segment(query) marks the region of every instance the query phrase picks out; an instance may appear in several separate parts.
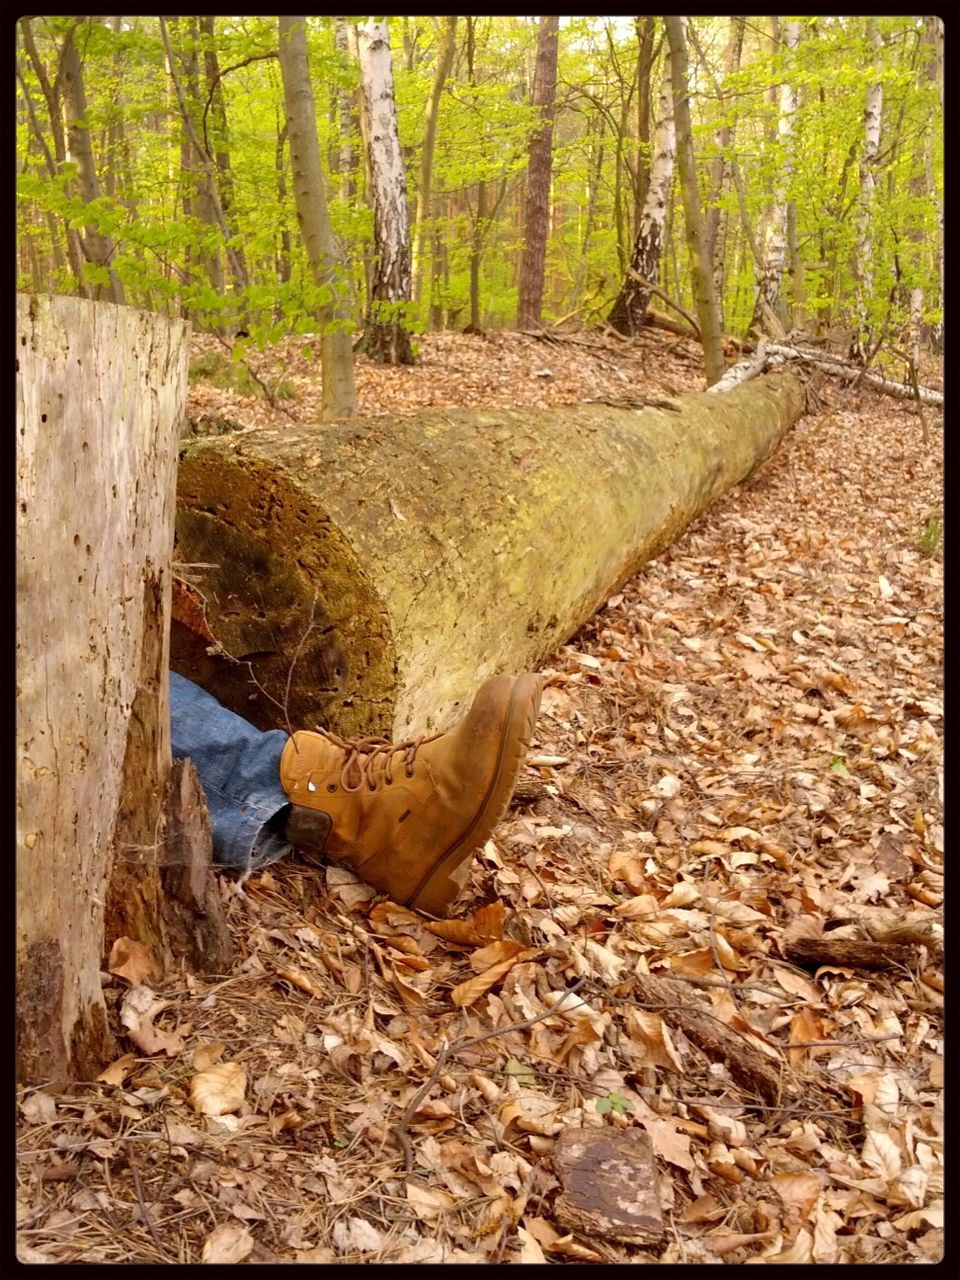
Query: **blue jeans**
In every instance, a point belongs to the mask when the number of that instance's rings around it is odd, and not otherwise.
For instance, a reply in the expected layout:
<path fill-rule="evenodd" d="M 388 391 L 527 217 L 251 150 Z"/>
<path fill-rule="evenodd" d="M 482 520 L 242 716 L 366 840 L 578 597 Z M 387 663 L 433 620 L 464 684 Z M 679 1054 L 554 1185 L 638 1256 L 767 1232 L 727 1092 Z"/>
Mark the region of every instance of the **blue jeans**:
<path fill-rule="evenodd" d="M 280 783 L 279 761 L 289 735 L 280 730 L 261 731 L 219 703 L 213 696 L 177 673 L 170 672 L 170 702 L 172 753 L 177 758 L 188 757 L 194 764 L 207 799 L 212 829 L 214 861 L 242 871 L 245 876 L 285 855 L 292 848 L 280 835 L 290 802 Z"/>

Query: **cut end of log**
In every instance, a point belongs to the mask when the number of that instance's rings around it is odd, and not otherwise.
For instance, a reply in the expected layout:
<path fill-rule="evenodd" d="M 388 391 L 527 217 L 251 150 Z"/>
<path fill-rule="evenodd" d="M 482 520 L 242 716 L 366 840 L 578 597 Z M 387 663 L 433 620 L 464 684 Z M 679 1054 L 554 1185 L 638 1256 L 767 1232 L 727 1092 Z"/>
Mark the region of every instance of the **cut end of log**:
<path fill-rule="evenodd" d="M 171 641 L 172 669 L 204 686 L 221 701 L 262 729 L 323 726 L 349 736 L 390 731 L 396 672 L 390 626 L 351 545 L 317 500 L 297 485 L 295 477 L 256 452 L 226 456 L 200 448 L 185 450 L 180 463 L 177 527 L 177 547 L 183 560 L 208 566 L 198 573 L 197 591 L 203 602 L 205 626 L 216 636 L 220 649 L 198 630 L 175 620 Z"/>

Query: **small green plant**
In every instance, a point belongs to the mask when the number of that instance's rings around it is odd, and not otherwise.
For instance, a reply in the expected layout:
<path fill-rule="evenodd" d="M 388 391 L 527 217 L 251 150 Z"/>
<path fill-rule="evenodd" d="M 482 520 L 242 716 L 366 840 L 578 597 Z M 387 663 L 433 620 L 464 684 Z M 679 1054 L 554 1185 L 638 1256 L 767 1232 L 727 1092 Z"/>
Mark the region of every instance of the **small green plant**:
<path fill-rule="evenodd" d="M 615 1092 L 610 1092 L 605 1096 L 597 1099 L 595 1103 L 596 1112 L 603 1115 L 613 1112 L 619 1115 L 623 1115 L 627 1112 L 635 1109 L 634 1103 L 628 1099 L 623 1098 Z"/>
<path fill-rule="evenodd" d="M 931 513 L 927 518 L 926 523 L 917 540 L 918 549 L 924 557 L 941 559 L 943 552 L 943 519 L 940 513 Z"/>

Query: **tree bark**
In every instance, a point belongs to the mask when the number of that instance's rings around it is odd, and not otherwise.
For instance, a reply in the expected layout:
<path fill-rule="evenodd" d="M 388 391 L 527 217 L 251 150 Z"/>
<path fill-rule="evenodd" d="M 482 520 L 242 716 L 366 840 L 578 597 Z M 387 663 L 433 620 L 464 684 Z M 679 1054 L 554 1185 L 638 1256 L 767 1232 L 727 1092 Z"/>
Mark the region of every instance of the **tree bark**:
<path fill-rule="evenodd" d="M 676 148 L 676 138 L 673 104 L 670 50 L 666 47 L 655 139 L 655 153 L 643 211 L 639 224 L 630 265 L 621 289 L 608 318 L 609 324 L 619 332 L 634 337 L 642 326 L 652 293 L 649 285 L 658 283 L 661 247 L 663 243 L 667 204 L 673 177 Z"/>
<path fill-rule="evenodd" d="M 409 221 L 404 165 L 400 146 L 389 37 L 386 20 L 370 21 L 357 26 L 362 89 L 368 119 L 369 153 L 373 197 L 375 254 L 372 288 L 369 294 L 363 348 L 376 361 L 395 365 L 416 363 L 404 314 L 411 297 L 411 271 Z"/>
<path fill-rule="evenodd" d="M 761 236 L 763 258 L 751 327 L 755 331 L 781 340 L 791 324 L 782 297 L 782 286 L 787 244 L 787 189 L 793 170 L 794 126 L 797 104 L 796 89 L 788 78 L 780 86 L 777 133 L 780 149 L 780 159 L 773 198 L 766 211 Z M 783 27 L 784 45 L 792 54 L 798 48 L 800 25 L 795 21 L 787 21 Z"/>
<path fill-rule="evenodd" d="M 219 305 L 224 293 L 224 274 L 218 241 L 220 228 L 215 204 L 217 197 L 212 156 L 205 146 L 207 166 L 199 146 L 202 112 L 199 72 L 199 32 L 196 16 L 174 20 L 173 27 L 179 38 L 179 78 L 183 90 L 180 99 L 183 121 L 181 140 L 181 175 L 184 213 L 195 218 L 207 228 L 186 246 L 185 260 L 188 268 L 193 261 L 206 276 L 217 303 L 208 309 L 198 305 L 190 309 L 189 316 L 197 326 L 221 333 L 226 333 L 225 317 L 221 314 Z"/>
<path fill-rule="evenodd" d="M 864 111 L 864 146 L 860 169 L 860 204 L 858 214 L 855 274 L 857 286 L 857 329 L 850 353 L 861 359 L 865 359 L 869 347 L 871 326 L 870 307 L 874 286 L 872 256 L 874 200 L 883 100 L 883 83 L 879 78 L 867 87 Z M 866 21 L 866 41 L 870 47 L 875 65 L 879 62 L 881 40 L 876 18 L 868 17 Z"/>
<path fill-rule="evenodd" d="M 357 186 L 356 175 L 357 161 L 352 139 L 359 131 L 358 113 L 352 95 L 347 87 L 342 84 L 337 87 L 335 98 L 339 142 L 334 146 L 337 158 L 336 170 L 339 180 L 337 196 L 340 203 L 347 203 L 355 197 Z M 349 65 L 349 45 L 346 18 L 338 15 L 335 20 L 335 49 L 344 69 Z"/>
<path fill-rule="evenodd" d="M 541 124 L 531 140 L 524 207 L 524 243 L 519 270 L 518 329 L 538 328 L 541 322 L 552 166 L 552 146 L 558 48 L 559 16 L 541 16 L 538 34 L 536 64 L 532 104 L 539 112 Z"/>
<path fill-rule="evenodd" d="M 711 268 L 705 252 L 703 224 L 697 181 L 688 96 L 688 61 L 683 17 L 668 15 L 665 21 L 671 56 L 672 79 L 677 136 L 677 152 L 692 284 L 700 326 L 706 376 L 708 386 L 719 379 L 724 372 L 722 328 Z"/>
<path fill-rule="evenodd" d="M 432 171 L 440 98 L 453 61 L 455 49 L 456 16 L 448 16 L 442 19 L 443 24 L 436 51 L 436 67 L 430 95 L 426 107 L 423 142 L 422 142 L 412 258 L 412 271 L 413 277 L 412 296 L 415 303 L 419 303 L 423 270 L 422 264 L 426 234 L 426 226 L 429 215 L 432 183 Z"/>
<path fill-rule="evenodd" d="M 715 289 L 723 323 L 724 270 L 727 215 L 722 203 L 729 184 L 730 169 L 728 155 L 733 146 L 735 137 L 735 122 L 726 123 L 717 131 L 716 140 L 718 152 L 710 167 L 710 203 L 705 215 L 705 237 L 707 254 L 711 262 Z M 731 16 L 730 30 L 724 58 L 724 78 L 737 74 L 740 66 L 745 20 L 743 16 Z M 715 89 L 719 102 L 723 104 L 725 95 L 723 85 L 716 85 Z"/>
<path fill-rule="evenodd" d="M 17 993 L 18 1075 L 29 1082 L 94 1078 L 113 1050 L 98 975 L 114 937 L 104 931 L 114 874 L 122 876 L 129 913 L 139 912 L 150 944 L 157 921 L 143 902 L 159 899 L 160 863 L 176 859 L 168 842 L 171 813 L 185 815 L 179 799 L 168 791 L 171 769 L 167 692 L 170 586 L 178 438 L 187 384 L 187 326 L 137 311 L 62 297 L 18 298 L 17 481 Z M 200 832 L 189 822 L 185 838 L 201 842 L 192 859 L 202 868 L 198 894 L 208 873 Z"/>
<path fill-rule="evenodd" d="M 208 113 L 206 130 L 215 163 L 219 193 L 225 221 L 233 233 L 238 233 L 238 220 L 233 176 L 230 159 L 229 136 L 222 82 L 217 52 L 215 15 L 203 15 L 199 20 L 204 39 L 204 77 L 210 109 Z M 249 279 L 243 246 L 238 244 L 234 252 L 243 272 L 242 278 L 233 280 L 233 289 L 242 290 L 245 281 Z M 234 318 L 240 326 L 245 325 L 247 318 L 242 312 Z"/>
<path fill-rule="evenodd" d="M 635 236 L 639 229 L 645 204 L 652 163 L 650 154 L 651 78 L 654 48 L 655 20 L 653 16 L 635 17 L 638 48 L 637 79 L 637 158 L 633 225 Z"/>
<path fill-rule="evenodd" d="M 78 191 L 85 203 L 89 204 L 99 198 L 99 185 L 87 122 L 87 109 L 81 62 L 71 28 L 65 37 L 61 53 L 59 80 L 62 86 L 70 156 L 76 164 Z M 125 302 L 123 287 L 111 263 L 114 247 L 111 237 L 101 232 L 94 221 L 85 226 L 84 246 L 87 259 L 105 278 L 94 285 L 93 296 L 98 299 L 106 299 L 121 305 Z"/>
<path fill-rule="evenodd" d="M 279 16 L 279 52 L 298 222 L 314 283 L 328 291 L 330 297 L 316 309 L 321 328 L 322 421 L 350 418 L 356 411 L 352 342 L 347 327 L 350 316 L 350 296 L 329 218 L 320 158 L 315 109 L 305 34 L 305 17 Z"/>
<path fill-rule="evenodd" d="M 789 374 L 778 374 L 719 395 L 699 394 L 678 402 L 678 411 L 585 405 L 554 411 L 431 411 L 407 418 L 361 420 L 334 431 L 313 428 L 212 437 L 185 445 L 179 477 L 178 544 L 185 561 L 215 565 L 202 580 L 209 627 L 234 661 L 209 655 L 207 639 L 176 629 L 173 665 L 262 727 L 323 725 L 343 734 L 383 734 L 397 738 L 444 729 L 485 675 L 534 666 L 580 626 L 625 579 L 672 541 L 693 517 L 767 457 L 804 404 L 803 386 Z"/>

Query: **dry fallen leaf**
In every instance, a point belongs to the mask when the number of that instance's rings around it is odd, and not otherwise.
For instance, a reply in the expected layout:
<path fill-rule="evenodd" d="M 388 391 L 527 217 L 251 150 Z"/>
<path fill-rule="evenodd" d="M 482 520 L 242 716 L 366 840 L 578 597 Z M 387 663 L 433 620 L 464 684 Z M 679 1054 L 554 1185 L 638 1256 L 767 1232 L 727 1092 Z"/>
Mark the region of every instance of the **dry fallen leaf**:
<path fill-rule="evenodd" d="M 535 957 L 540 953 L 537 949 L 522 949 L 511 957 L 491 967 L 451 989 L 450 998 L 458 1007 L 465 1008 L 474 1003 L 497 983 L 517 964 Z"/>
<path fill-rule="evenodd" d="M 147 986 L 139 985 L 131 988 L 126 994 L 121 1005 L 120 1020 L 131 1040 L 146 1053 L 151 1055 L 163 1052 L 172 1057 L 178 1055 L 183 1049 L 185 1040 L 192 1030 L 192 1024 L 182 1024 L 172 1031 L 165 1031 L 154 1026 L 153 1019 L 170 1006 L 171 1002 L 160 998 Z"/>
<path fill-rule="evenodd" d="M 148 946 L 142 942 L 126 937 L 120 937 L 115 940 L 112 946 L 108 962 L 108 971 L 112 974 L 123 978 L 133 986 L 141 985 L 149 975 L 160 976 L 161 966 Z"/>
<path fill-rule="evenodd" d="M 238 1111 L 244 1100 L 247 1080 L 245 1068 L 238 1062 L 218 1063 L 195 1075 L 190 1082 L 190 1101 L 196 1112 L 209 1116 L 222 1116 Z"/>
<path fill-rule="evenodd" d="M 201 1254 L 201 1262 L 207 1264 L 219 1264 L 234 1265 L 244 1261 L 253 1249 L 254 1240 L 249 1230 L 239 1222 L 223 1223 L 214 1228 L 205 1239 Z"/>
<path fill-rule="evenodd" d="M 43 1090 L 36 1090 L 26 1094 L 19 1104 L 21 1113 L 29 1123 L 47 1125 L 52 1124 L 57 1118 L 57 1105 L 55 1099 L 47 1092 Z"/>
<path fill-rule="evenodd" d="M 133 1070 L 138 1062 L 135 1054 L 125 1054 L 105 1068 L 97 1077 L 98 1081 L 113 1085 L 120 1086 Z"/>
<path fill-rule="evenodd" d="M 201 1042 L 193 1051 L 192 1064 L 195 1071 L 202 1072 L 206 1070 L 211 1066 L 220 1061 L 224 1051 L 224 1044 L 219 1040 Z"/>

